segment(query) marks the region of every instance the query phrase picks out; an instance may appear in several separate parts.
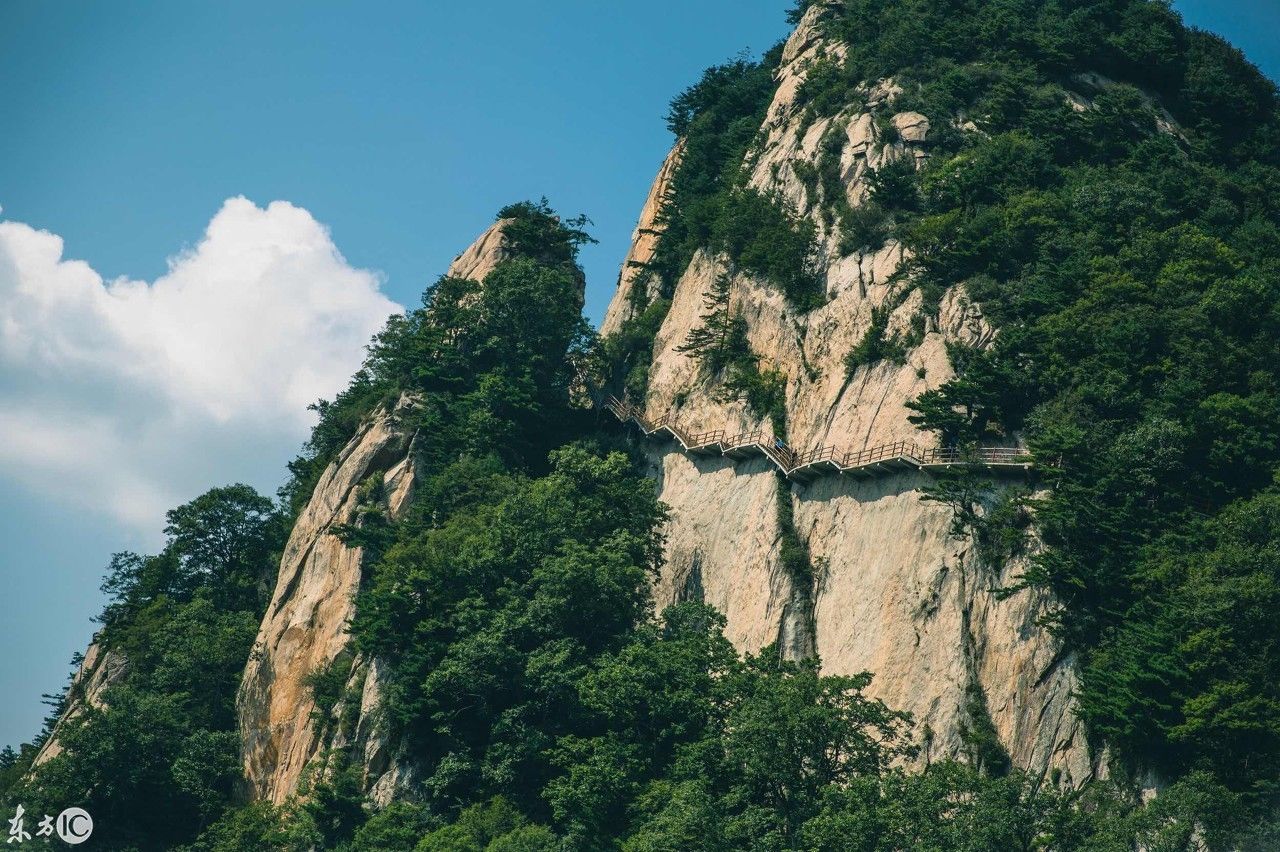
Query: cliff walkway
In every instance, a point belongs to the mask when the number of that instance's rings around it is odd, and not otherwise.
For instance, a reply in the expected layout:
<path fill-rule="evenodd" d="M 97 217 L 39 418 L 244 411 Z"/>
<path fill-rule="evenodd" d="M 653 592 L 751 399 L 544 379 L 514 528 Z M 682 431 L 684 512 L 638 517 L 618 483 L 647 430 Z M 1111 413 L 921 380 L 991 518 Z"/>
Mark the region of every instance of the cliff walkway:
<path fill-rule="evenodd" d="M 676 441 L 691 455 L 718 455 L 738 459 L 755 455 L 767 457 L 789 480 L 808 482 L 825 474 L 846 474 L 858 477 L 872 477 L 905 470 L 936 472 L 957 468 L 982 470 L 992 473 L 1023 473 L 1034 467 L 1031 458 L 1022 448 L 986 447 L 963 453 L 955 449 L 924 449 L 910 442 L 898 442 L 856 451 L 842 452 L 833 446 L 820 446 L 807 451 L 798 451 L 760 430 L 729 436 L 723 431 L 691 432 L 677 425 L 671 413 L 653 421 L 646 418 L 640 408 L 609 395 L 604 406 L 623 423 L 634 423 L 646 436 L 667 437 Z"/>

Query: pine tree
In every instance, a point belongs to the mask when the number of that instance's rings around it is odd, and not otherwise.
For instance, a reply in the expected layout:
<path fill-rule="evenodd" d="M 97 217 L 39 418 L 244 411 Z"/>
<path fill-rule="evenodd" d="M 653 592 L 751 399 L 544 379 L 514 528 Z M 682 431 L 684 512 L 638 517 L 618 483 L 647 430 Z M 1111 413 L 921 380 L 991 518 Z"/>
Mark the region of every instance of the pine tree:
<path fill-rule="evenodd" d="M 690 331 L 683 345 L 677 347 L 676 351 L 693 355 L 709 374 L 720 373 L 733 359 L 733 345 L 737 336 L 733 333 L 742 320 L 730 310 L 731 278 L 727 273 L 720 273 L 703 299 L 704 312 L 701 317 L 701 325 Z"/>

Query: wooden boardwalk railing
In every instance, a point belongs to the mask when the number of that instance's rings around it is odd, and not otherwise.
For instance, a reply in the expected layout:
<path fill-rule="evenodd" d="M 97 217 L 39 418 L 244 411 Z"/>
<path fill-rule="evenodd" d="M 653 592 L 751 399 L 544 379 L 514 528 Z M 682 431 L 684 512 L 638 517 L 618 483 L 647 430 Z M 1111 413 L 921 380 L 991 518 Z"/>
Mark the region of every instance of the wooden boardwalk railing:
<path fill-rule="evenodd" d="M 902 441 L 855 451 L 842 452 L 834 446 L 821 446 L 800 453 L 761 429 L 727 437 L 725 431 L 689 432 L 677 426 L 671 413 L 653 421 L 647 419 L 641 409 L 609 395 L 604 406 L 623 423 L 635 423 L 647 437 L 663 433 L 678 442 L 686 452 L 696 455 L 721 455 L 735 459 L 755 455 L 765 456 L 788 478 L 806 483 L 824 474 L 834 473 L 858 476 L 876 476 L 895 471 L 918 470 L 933 472 L 955 468 L 981 469 L 990 472 L 1024 472 L 1033 468 L 1033 460 L 1024 449 L 1004 447 L 981 447 L 966 453 L 954 448 L 924 449 L 913 443 Z"/>

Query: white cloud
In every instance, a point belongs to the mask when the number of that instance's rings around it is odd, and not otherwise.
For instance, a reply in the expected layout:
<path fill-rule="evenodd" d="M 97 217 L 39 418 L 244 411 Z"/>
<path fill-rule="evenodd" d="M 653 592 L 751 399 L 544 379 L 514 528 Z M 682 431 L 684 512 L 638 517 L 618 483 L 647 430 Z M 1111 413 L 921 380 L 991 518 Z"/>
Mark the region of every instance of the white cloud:
<path fill-rule="evenodd" d="M 277 200 L 263 209 L 240 197 L 226 200 L 195 247 L 170 259 L 168 272 L 152 282 L 124 279 L 106 281 L 85 262 L 63 258 L 62 238 L 18 222 L 0 221 L 0 476 L 52 498 L 111 515 L 136 531 L 155 532 L 165 510 L 214 485 L 240 480 L 268 486 L 280 479 L 286 461 L 304 440 L 313 418 L 305 406 L 340 390 L 361 361 L 366 342 L 399 307 L 380 292 L 378 274 L 349 266 L 324 228 L 305 210 Z"/>

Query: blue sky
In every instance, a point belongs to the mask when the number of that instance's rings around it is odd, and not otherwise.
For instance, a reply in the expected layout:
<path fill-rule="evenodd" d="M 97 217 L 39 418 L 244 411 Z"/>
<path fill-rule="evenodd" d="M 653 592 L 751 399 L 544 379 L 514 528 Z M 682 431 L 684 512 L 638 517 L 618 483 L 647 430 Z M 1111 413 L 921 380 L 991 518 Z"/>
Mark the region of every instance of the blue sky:
<path fill-rule="evenodd" d="M 670 140 L 662 120 L 668 100 L 708 66 L 747 48 L 758 53 L 786 34 L 785 0 L 661 0 L 632 4 L 560 0 L 476 4 L 387 2 L 54 3 L 14 0 L 0 5 L 0 106 L 6 119 L 0 138 L 0 218 L 31 226 L 9 234 L 38 254 L 55 250 L 36 229 L 62 237 L 61 258 L 39 260 L 42 279 L 81 295 L 31 308 L 41 323 L 25 351 L 42 353 L 0 378 L 0 423 L 36 420 L 2 408 L 35 399 L 48 428 L 23 435 L 23 452 L 48 454 L 41 468 L 0 452 L 0 576 L 4 583 L 0 606 L 0 745 L 32 736 L 42 712 L 38 696 L 62 684 L 67 660 L 90 636 L 100 571 L 113 550 L 153 547 L 161 520 L 157 494 L 186 500 L 203 487 L 240 479 L 273 491 L 306 425 L 290 415 L 312 389 L 341 375 L 354 344 L 389 311 L 385 297 L 408 306 L 507 202 L 544 195 L 562 212 L 589 214 L 600 244 L 585 248 L 588 317 L 598 322 L 610 295 L 639 207 Z M 334 337 L 331 356 L 276 381 L 199 341 L 156 339 L 136 319 L 217 314 L 190 293 L 228 273 L 227 256 L 256 253 L 263 263 L 239 275 L 246 282 L 275 281 L 271 257 L 284 253 L 288 275 L 284 304 L 243 317 L 243 351 L 270 370 Z M 1185 0 L 1176 4 L 1190 21 L 1228 36 L 1274 77 L 1280 72 L 1280 9 L 1270 3 Z M 104 283 L 120 277 L 165 285 L 173 297 L 144 304 L 133 319 L 118 316 L 124 290 L 102 298 Z M 180 352 L 183 366 L 168 383 L 147 380 L 156 352 Z M 319 278 L 329 283 L 321 299 L 308 288 Z M 234 386 L 236 381 L 264 388 L 256 397 Z M 352 287 L 364 295 L 354 304 L 341 301 Z"/>

